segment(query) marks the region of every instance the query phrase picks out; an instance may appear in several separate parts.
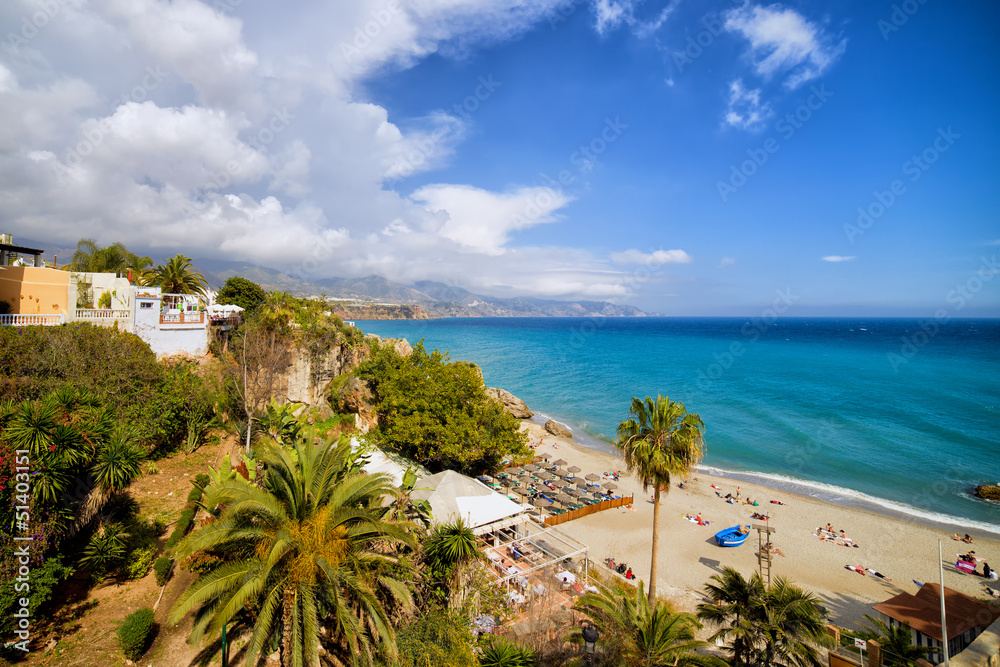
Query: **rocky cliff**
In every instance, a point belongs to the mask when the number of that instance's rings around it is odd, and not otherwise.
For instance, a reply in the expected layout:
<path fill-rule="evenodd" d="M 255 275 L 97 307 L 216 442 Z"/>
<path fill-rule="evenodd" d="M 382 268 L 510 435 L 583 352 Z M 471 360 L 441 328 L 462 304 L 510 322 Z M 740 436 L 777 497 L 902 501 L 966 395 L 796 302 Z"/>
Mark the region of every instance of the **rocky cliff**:
<path fill-rule="evenodd" d="M 336 378 L 349 374 L 368 358 L 369 349 L 367 345 L 352 347 L 343 342 L 328 348 L 319 355 L 297 346 L 293 349 L 291 362 L 277 380 L 278 394 L 290 402 L 300 402 L 310 406 L 327 406 L 328 392 L 331 384 Z M 400 355 L 407 356 L 413 351 L 406 339 L 388 339 Z"/>

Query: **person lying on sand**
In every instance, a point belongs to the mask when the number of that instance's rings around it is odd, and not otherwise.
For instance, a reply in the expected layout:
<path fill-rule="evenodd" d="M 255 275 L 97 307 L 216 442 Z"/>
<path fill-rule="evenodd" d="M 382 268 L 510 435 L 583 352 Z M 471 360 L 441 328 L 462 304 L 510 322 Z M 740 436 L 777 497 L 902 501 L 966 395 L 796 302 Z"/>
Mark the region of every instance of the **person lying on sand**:
<path fill-rule="evenodd" d="M 848 569 L 864 576 L 867 574 L 866 570 L 863 566 L 845 565 L 845 569 Z"/>
<path fill-rule="evenodd" d="M 787 504 L 781 501 L 771 499 L 770 502 L 772 504 L 783 505 Z"/>
<path fill-rule="evenodd" d="M 867 572 L 877 577 L 887 581 L 892 581 L 890 578 L 879 572 L 870 567 L 866 568 Z"/>
<path fill-rule="evenodd" d="M 983 587 L 985 592 L 989 595 L 994 598 L 1000 598 L 1000 591 L 995 590 L 988 586 L 984 585 Z"/>
<path fill-rule="evenodd" d="M 767 543 L 765 546 L 771 554 L 779 555 L 783 557 L 786 555 L 782 551 L 771 543 Z"/>

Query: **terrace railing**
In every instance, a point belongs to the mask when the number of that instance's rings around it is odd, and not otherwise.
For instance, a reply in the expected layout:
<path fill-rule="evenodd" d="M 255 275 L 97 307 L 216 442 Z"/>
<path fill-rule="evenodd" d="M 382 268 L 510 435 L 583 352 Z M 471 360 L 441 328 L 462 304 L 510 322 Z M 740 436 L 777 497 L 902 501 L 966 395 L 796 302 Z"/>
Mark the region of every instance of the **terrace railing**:
<path fill-rule="evenodd" d="M 125 309 L 76 309 L 75 314 L 75 320 L 108 325 L 116 321 L 127 321 L 132 318 L 132 314 L 131 310 Z"/>
<path fill-rule="evenodd" d="M 203 324 L 205 321 L 205 313 L 202 311 L 191 311 L 175 312 L 161 311 L 160 316 L 160 324 Z"/>
<path fill-rule="evenodd" d="M 62 324 L 65 320 L 64 314 L 4 314 L 0 316 L 0 326 L 13 326 L 17 327 L 30 326 L 53 326 Z"/>

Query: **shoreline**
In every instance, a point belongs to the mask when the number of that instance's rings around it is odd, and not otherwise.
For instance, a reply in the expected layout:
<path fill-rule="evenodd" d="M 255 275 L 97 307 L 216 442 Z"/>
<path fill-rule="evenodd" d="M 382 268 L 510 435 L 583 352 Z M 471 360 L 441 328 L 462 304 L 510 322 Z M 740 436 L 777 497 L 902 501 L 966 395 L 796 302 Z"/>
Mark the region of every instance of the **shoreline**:
<path fill-rule="evenodd" d="M 659 594 L 672 600 L 679 609 L 691 612 L 702 599 L 703 585 L 724 566 L 733 566 L 746 576 L 757 570 L 757 535 L 753 532 L 745 545 L 734 548 L 719 548 L 714 541 L 715 532 L 733 525 L 762 523 L 749 517 L 754 511 L 771 516 L 769 524 L 777 530 L 771 540 L 786 555 L 774 557 L 773 571 L 820 597 L 833 622 L 849 628 L 872 612 L 871 606 L 899 593 L 917 591 L 916 581 L 938 583 L 937 540 L 942 540 L 945 556 L 945 585 L 982 600 L 984 583 L 997 590 L 998 583 L 957 571 L 951 553 L 972 550 L 992 566 L 1000 564 L 1000 541 L 994 536 L 973 536 L 972 546 L 950 540 L 952 532 L 966 533 L 952 525 L 942 528 L 903 517 L 893 517 L 864 508 L 832 503 L 808 495 L 699 471 L 692 473 L 683 491 L 673 479 L 670 490 L 661 496 Z M 626 473 L 620 477 L 618 493 L 635 495 L 634 511 L 619 509 L 607 510 L 558 525 L 558 529 L 589 546 L 591 566 L 601 570 L 605 558 L 627 561 L 641 580 L 648 580 L 653 509 L 650 495 L 635 478 Z M 626 469 L 621 458 L 568 439 L 554 437 L 529 419 L 521 422 L 532 443 L 542 442 L 535 451 L 566 459 L 587 473 Z M 845 531 L 859 546 L 853 549 L 820 540 L 813 531 L 827 523 Z M 731 504 L 717 496 L 712 484 L 722 487 L 722 493 L 732 493 L 740 486 L 744 498 L 751 497 L 759 501 L 759 507 Z M 892 581 L 861 575 L 844 568 L 848 565 L 865 565 L 886 574 Z M 684 519 L 683 514 L 700 514 L 713 524 L 704 527 Z M 771 499 L 782 501 L 784 505 L 770 504 Z"/>
<path fill-rule="evenodd" d="M 865 492 L 817 481 L 795 478 L 773 473 L 745 470 L 733 470 L 702 462 L 697 469 L 698 473 L 724 479 L 730 479 L 754 484 L 780 492 L 787 492 L 825 502 L 858 508 L 888 517 L 909 521 L 937 529 L 962 528 L 960 532 L 984 538 L 1000 539 L 1000 524 L 990 524 L 977 520 L 924 510 L 896 501 L 875 496 Z M 527 421 L 541 426 L 547 418 L 567 426 L 575 435 L 583 433 L 584 437 L 574 440 L 574 444 L 609 456 L 616 456 L 613 444 L 579 426 L 540 412 Z"/>

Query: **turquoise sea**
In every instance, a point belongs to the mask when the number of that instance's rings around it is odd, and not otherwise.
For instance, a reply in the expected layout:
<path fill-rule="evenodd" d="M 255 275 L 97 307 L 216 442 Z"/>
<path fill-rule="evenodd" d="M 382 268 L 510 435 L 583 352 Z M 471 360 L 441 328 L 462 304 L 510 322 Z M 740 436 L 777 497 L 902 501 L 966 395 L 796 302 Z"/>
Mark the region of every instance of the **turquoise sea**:
<path fill-rule="evenodd" d="M 769 321 L 735 318 L 487 318 L 356 322 L 363 331 L 386 337 L 403 337 L 481 365 L 487 385 L 503 387 L 527 402 L 532 411 L 570 425 L 581 444 L 609 451 L 617 423 L 626 416 L 631 396 L 664 394 L 700 414 L 706 425 L 706 466 L 713 472 L 842 503 L 974 531 L 1000 534 L 1000 506 L 973 498 L 967 491 L 976 484 L 1000 481 L 1000 320 L 953 319 L 946 321 L 901 319 L 785 318 Z"/>

